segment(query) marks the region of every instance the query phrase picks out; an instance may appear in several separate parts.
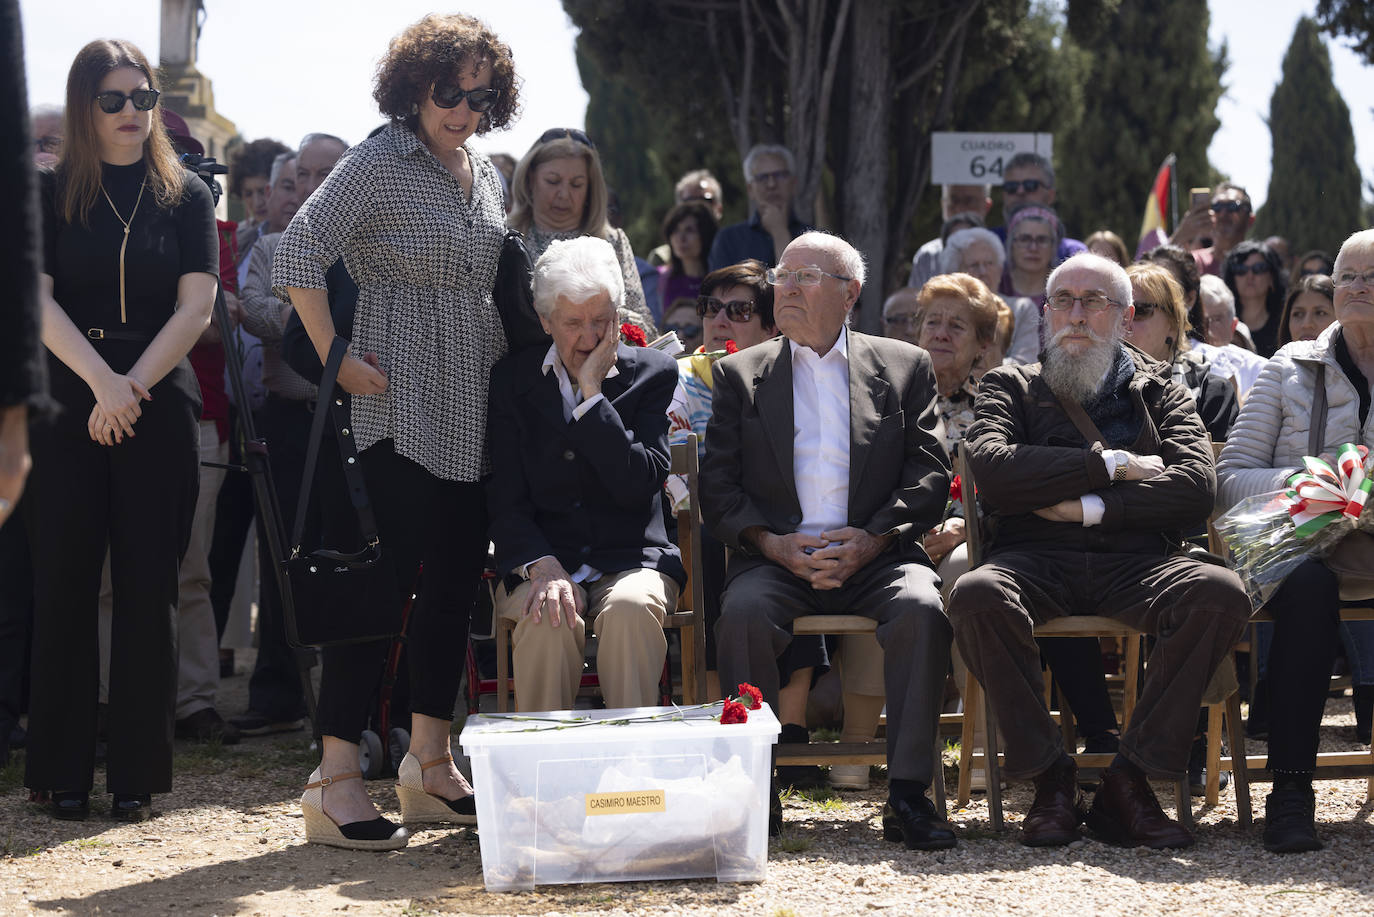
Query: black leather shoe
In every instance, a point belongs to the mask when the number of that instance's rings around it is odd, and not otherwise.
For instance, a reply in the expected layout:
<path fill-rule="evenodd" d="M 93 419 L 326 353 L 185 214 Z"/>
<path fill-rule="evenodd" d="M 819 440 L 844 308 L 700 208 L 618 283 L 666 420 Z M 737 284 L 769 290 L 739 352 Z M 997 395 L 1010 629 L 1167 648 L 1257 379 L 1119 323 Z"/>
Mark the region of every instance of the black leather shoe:
<path fill-rule="evenodd" d="M 1207 741 L 1205 736 L 1196 737 L 1191 748 L 1188 767 L 1189 791 L 1192 797 L 1201 797 L 1205 795 L 1205 786 L 1207 778 L 1207 771 L 1204 765 L 1206 754 Z M 1219 789 L 1224 790 L 1229 786 L 1231 777 L 1230 772 L 1222 770 L 1219 775 Z"/>
<path fill-rule="evenodd" d="M 937 815 L 933 804 L 929 798 L 922 796 L 914 800 L 889 801 L 884 807 L 882 819 L 883 835 L 886 840 L 903 842 L 908 849 L 927 851 L 954 848 L 957 842 L 956 836 L 950 826 Z"/>
<path fill-rule="evenodd" d="M 214 707 L 201 709 L 182 719 L 177 720 L 175 724 L 175 736 L 179 739 L 186 739 L 203 743 L 217 741 L 224 745 L 232 745 L 240 742 L 241 735 L 237 727 L 225 721 Z"/>
<path fill-rule="evenodd" d="M 1083 798 L 1078 785 L 1078 768 L 1072 760 L 1065 758 L 1035 778 L 1036 793 L 1030 809 L 1023 820 L 1020 841 L 1023 845 L 1034 847 L 1063 846 L 1080 839 L 1079 825 L 1083 822 L 1085 814 Z"/>
<path fill-rule="evenodd" d="M 1144 773 L 1109 768 L 1104 771 L 1085 823 L 1101 840 L 1121 846 L 1135 847 L 1143 846 L 1155 849 L 1185 848 L 1195 844 L 1194 836 L 1184 827 L 1165 815 Z"/>
<path fill-rule="evenodd" d="M 131 822 L 140 822 L 148 820 L 152 817 L 151 800 L 151 794 L 121 794 L 115 793 L 113 797 L 111 815 L 115 820 Z"/>
<path fill-rule="evenodd" d="M 1315 801 L 1313 788 L 1309 784 L 1305 786 L 1287 786 L 1276 788 L 1266 799 L 1266 820 L 1263 836 L 1264 848 L 1270 852 L 1287 853 L 1312 851 L 1322 849 L 1324 845 L 1317 835 L 1315 825 Z"/>
<path fill-rule="evenodd" d="M 82 791 L 53 792 L 50 796 L 51 811 L 54 817 L 60 820 L 71 820 L 75 821 L 86 820 L 90 813 L 88 792 Z"/>

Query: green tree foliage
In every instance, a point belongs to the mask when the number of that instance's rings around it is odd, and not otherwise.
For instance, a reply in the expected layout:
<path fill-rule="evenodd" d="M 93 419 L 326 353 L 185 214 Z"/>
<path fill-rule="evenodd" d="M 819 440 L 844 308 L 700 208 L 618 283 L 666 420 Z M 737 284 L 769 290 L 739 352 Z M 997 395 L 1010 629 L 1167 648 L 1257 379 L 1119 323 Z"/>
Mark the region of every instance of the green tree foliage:
<path fill-rule="evenodd" d="M 1159 165 L 1171 151 L 1177 155 L 1178 188 L 1185 194 L 1189 183 L 1201 184 L 1211 176 L 1206 151 L 1220 123 L 1214 112 L 1222 90 L 1221 79 L 1227 66 L 1225 45 L 1213 52 L 1207 45 L 1209 15 L 1206 0 L 1160 0 L 1150 3 L 1122 3 L 1113 16 L 1076 22 L 1074 41 L 1092 54 L 1084 86 L 1084 105 L 1080 122 L 1070 135 L 1056 136 L 1055 153 L 1059 190 L 1056 204 L 1070 231 L 1082 235 L 1110 227 L 1133 245 L 1149 190 Z"/>
<path fill-rule="evenodd" d="M 1257 216 L 1256 237 L 1278 234 L 1288 238 L 1295 253 L 1316 248 L 1336 252 L 1341 242 L 1361 225 L 1361 176 L 1355 158 L 1355 148 L 1349 108 L 1333 84 L 1330 57 L 1314 20 L 1304 17 L 1299 21 L 1283 61 L 1282 78 L 1272 95 L 1269 122 L 1273 145 L 1271 180 L 1265 205 Z"/>
<path fill-rule="evenodd" d="M 1374 65 L 1374 5 L 1367 0 L 1318 0 L 1316 18 L 1322 29 L 1335 36 L 1352 39 L 1354 50 L 1363 57 L 1368 64 Z"/>

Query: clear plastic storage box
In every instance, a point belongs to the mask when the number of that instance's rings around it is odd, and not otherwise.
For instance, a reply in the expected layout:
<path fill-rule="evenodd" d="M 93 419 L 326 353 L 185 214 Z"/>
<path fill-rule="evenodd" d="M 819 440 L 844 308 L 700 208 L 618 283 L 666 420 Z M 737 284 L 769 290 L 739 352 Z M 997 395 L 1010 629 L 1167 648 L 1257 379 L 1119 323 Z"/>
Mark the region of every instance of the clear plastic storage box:
<path fill-rule="evenodd" d="M 713 877 L 721 881 L 762 881 L 766 870 L 768 802 L 771 751 L 781 727 L 768 705 L 749 712 L 748 723 L 719 724 L 720 704 L 705 708 L 644 708 L 469 716 L 459 740 L 471 760 L 485 885 L 491 891 L 531 889 L 534 885 Z"/>

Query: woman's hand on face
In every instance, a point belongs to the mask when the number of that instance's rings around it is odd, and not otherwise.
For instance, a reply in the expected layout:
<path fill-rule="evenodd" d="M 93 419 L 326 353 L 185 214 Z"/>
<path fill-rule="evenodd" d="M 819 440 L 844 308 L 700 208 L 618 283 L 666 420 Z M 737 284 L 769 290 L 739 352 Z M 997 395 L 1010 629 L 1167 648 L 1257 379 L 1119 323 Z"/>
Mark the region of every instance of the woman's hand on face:
<path fill-rule="evenodd" d="M 354 395 L 372 395 L 385 393 L 387 386 L 387 376 L 380 366 L 376 353 L 368 352 L 360 359 L 350 356 L 345 357 L 339 368 L 337 379 L 339 385 L 346 391 Z"/>
<path fill-rule="evenodd" d="M 151 395 L 145 386 L 134 376 L 117 374 L 111 370 L 91 386 L 96 403 L 88 422 L 88 430 L 93 440 L 109 446 L 122 441 L 123 436 L 134 436 L 133 427 L 141 415 L 140 401 L 151 401 Z"/>

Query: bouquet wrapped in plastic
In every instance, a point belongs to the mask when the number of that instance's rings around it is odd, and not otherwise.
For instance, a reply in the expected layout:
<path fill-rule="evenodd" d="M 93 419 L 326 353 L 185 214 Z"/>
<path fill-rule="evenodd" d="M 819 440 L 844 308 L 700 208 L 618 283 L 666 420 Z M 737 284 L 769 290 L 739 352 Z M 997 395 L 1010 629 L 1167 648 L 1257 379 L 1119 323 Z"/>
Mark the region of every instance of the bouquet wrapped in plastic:
<path fill-rule="evenodd" d="M 1374 528 L 1374 516 L 1362 516 L 1374 479 L 1371 472 L 1374 461 L 1366 447 L 1345 443 L 1337 452 L 1335 466 L 1316 456 L 1303 457 L 1304 470 L 1289 477 L 1286 490 L 1260 494 L 1242 500 L 1213 523 L 1230 552 L 1236 569 L 1256 609 L 1263 605 L 1297 566 L 1307 559 L 1325 557 L 1345 536 L 1357 528 Z"/>

